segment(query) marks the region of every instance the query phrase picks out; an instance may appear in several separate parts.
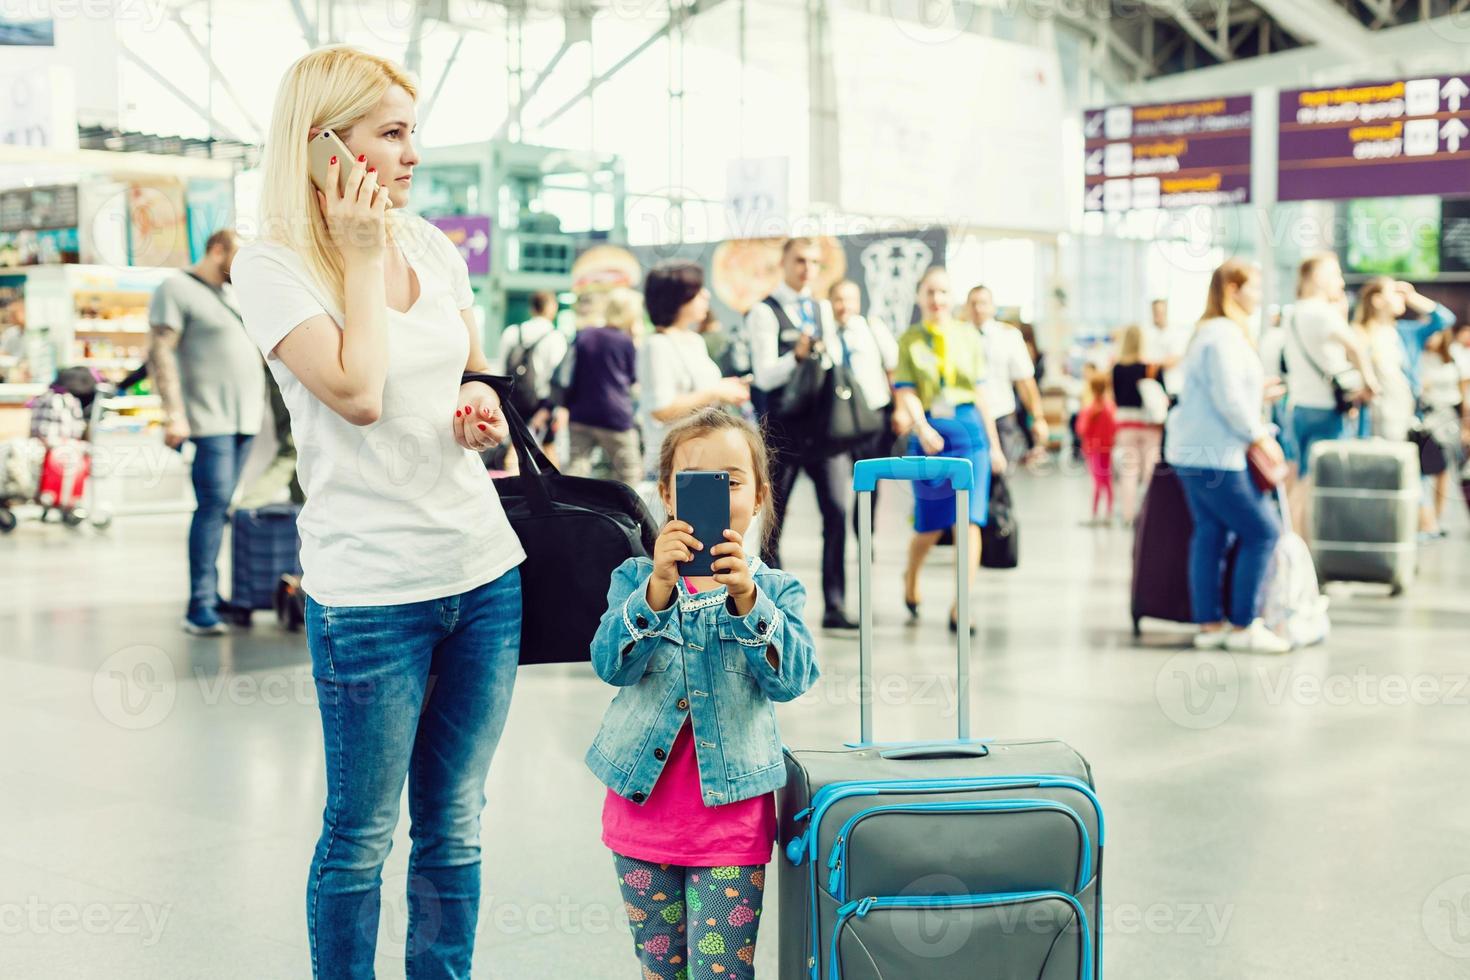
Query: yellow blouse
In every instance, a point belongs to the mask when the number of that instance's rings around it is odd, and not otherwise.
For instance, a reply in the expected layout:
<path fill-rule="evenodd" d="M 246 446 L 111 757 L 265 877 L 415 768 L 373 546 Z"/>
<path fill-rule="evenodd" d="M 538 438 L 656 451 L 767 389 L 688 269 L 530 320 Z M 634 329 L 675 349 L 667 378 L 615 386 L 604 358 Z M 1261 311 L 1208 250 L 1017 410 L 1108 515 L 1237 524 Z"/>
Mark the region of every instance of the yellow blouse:
<path fill-rule="evenodd" d="M 976 387 L 985 381 L 986 364 L 981 333 L 973 325 L 950 319 L 938 322 L 928 321 L 912 325 L 898 340 L 899 356 L 894 381 L 896 386 L 913 388 L 927 413 L 941 389 L 948 389 L 948 401 L 954 404 L 974 404 Z"/>

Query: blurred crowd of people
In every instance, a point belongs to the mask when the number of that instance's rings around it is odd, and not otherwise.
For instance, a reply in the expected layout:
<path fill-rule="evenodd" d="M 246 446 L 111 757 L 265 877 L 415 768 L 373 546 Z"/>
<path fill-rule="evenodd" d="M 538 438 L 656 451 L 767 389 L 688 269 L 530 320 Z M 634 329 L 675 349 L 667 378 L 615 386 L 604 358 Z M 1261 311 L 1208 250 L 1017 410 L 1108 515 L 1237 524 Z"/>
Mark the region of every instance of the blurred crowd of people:
<path fill-rule="evenodd" d="M 970 498 L 971 562 L 978 563 L 989 504 L 988 477 L 1047 447 L 1051 435 L 1042 401 L 1040 355 L 1030 326 L 1000 321 L 993 291 L 977 284 L 960 301 L 943 266 L 927 270 L 914 297 L 919 314 L 914 324 L 890 324 L 863 315 L 863 289 L 850 279 L 835 283 L 822 299 L 813 292 L 821 271 L 821 248 L 813 239 L 791 238 L 781 246 L 781 282 L 736 324 L 722 324 L 713 312 L 702 268 L 694 262 L 665 261 L 648 272 L 641 292 L 625 286 L 579 298 L 571 317 L 576 331 L 569 336 L 556 328 L 557 299 L 548 292 L 532 297 L 532 319 L 505 332 L 501 344 L 501 369 L 518 379 L 517 408 L 546 447 L 554 446 L 564 428 L 570 456 L 562 467 L 568 474 L 612 477 L 635 486 L 650 486 L 664 433 L 677 421 L 712 406 L 761 422 L 773 451 L 771 529 L 763 561 L 781 568 L 781 532 L 790 495 L 803 475 L 811 484 L 821 513 L 823 626 L 850 630 L 844 565 L 852 467 L 856 460 L 906 453 L 969 457 L 985 479 Z M 919 490 L 904 593 L 913 618 L 919 617 L 918 570 L 930 547 L 956 530 L 955 497 L 943 486 Z M 514 452 L 499 454 L 490 466 L 515 471 Z"/>

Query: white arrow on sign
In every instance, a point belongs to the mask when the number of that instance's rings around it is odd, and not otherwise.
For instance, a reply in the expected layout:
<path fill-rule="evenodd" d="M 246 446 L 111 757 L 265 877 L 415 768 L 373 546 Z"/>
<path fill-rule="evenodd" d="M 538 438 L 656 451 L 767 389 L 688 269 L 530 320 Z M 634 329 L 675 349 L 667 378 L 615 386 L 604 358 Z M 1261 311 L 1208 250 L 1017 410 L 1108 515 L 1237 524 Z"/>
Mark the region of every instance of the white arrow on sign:
<path fill-rule="evenodd" d="M 1085 124 L 1085 134 L 1087 139 L 1093 139 L 1101 136 L 1103 128 L 1105 117 L 1103 113 L 1099 112 L 1087 120 Z"/>
<path fill-rule="evenodd" d="M 1085 171 L 1087 176 L 1094 176 L 1101 175 L 1103 171 L 1104 150 L 1100 148 L 1091 152 L 1086 159 Z"/>
<path fill-rule="evenodd" d="M 476 230 L 472 237 L 467 240 L 466 244 L 471 254 L 476 255 L 483 253 L 488 245 L 488 239 L 484 232 L 480 230 Z"/>
<path fill-rule="evenodd" d="M 1085 200 L 1085 208 L 1089 210 L 1098 210 L 1102 209 L 1104 200 L 1104 185 L 1099 184 L 1087 193 Z"/>
<path fill-rule="evenodd" d="M 1456 117 L 1447 121 L 1439 134 L 1447 141 L 1449 152 L 1454 153 L 1459 152 L 1462 141 L 1470 136 L 1470 127 Z"/>
<path fill-rule="evenodd" d="M 1470 97 L 1470 87 L 1459 76 L 1450 78 L 1441 89 L 1441 96 L 1448 100 L 1450 112 L 1460 112 L 1463 100 Z"/>

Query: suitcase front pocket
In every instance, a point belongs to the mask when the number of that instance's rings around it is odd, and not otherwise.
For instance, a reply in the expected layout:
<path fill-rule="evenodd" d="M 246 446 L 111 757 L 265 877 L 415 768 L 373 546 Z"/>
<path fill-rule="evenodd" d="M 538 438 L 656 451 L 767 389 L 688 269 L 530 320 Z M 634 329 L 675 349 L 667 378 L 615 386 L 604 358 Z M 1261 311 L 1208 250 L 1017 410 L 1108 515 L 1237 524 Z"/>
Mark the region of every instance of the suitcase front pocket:
<path fill-rule="evenodd" d="M 991 895 L 869 897 L 843 905 L 838 910 L 826 980 L 881 980 L 900 977 L 906 980 L 951 980 L 956 977 L 1025 977 L 1040 980 L 1093 980 L 1092 944 L 1085 910 L 1074 896 L 1060 892 L 1042 891 Z"/>
<path fill-rule="evenodd" d="M 1080 893 L 1092 878 L 1092 846 L 1086 826 L 1075 810 L 1057 801 L 1040 799 L 937 801 L 880 805 L 859 811 L 845 822 L 831 848 L 827 864 L 827 891 L 840 905 L 852 895 L 904 894 L 926 881 L 946 892 L 968 894 L 1019 893 L 1049 891 Z M 937 854 L 947 855 L 941 875 L 935 876 Z M 864 855 L 882 855 L 882 860 L 864 860 Z"/>

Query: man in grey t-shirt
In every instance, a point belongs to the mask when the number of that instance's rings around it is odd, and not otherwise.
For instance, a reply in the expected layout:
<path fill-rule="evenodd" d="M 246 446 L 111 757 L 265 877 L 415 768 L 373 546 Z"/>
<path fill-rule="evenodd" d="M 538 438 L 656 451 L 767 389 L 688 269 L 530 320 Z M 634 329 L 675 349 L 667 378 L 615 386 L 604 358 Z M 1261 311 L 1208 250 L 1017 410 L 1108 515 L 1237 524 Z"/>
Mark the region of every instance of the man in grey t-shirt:
<path fill-rule="evenodd" d="M 265 390 L 260 354 L 244 330 L 230 286 L 230 267 L 238 246 L 233 231 L 221 230 L 209 238 L 202 259 L 159 285 L 148 309 L 151 328 L 149 368 L 166 412 L 165 442 L 172 449 L 192 440 L 196 448 L 191 476 L 197 503 L 189 534 L 190 599 L 182 628 L 195 635 L 217 635 L 228 631 L 217 614 L 217 561 L 227 511 L 252 441 L 262 424 Z"/>

